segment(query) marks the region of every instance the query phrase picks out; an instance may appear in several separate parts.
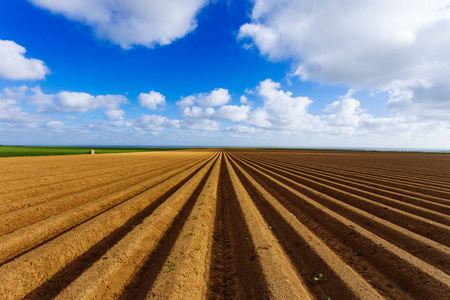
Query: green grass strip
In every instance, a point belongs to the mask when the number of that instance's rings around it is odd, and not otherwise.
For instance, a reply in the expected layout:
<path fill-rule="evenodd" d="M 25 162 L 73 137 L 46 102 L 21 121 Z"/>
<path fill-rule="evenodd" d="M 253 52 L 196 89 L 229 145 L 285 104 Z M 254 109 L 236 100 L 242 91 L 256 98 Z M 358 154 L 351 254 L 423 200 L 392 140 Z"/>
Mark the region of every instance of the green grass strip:
<path fill-rule="evenodd" d="M 62 155 L 89 154 L 89 150 L 95 150 L 95 154 L 118 153 L 146 152 L 153 151 L 161 151 L 178 150 L 189 149 L 187 148 L 132 148 L 110 147 L 49 147 L 27 146 L 0 146 L 0 157 L 9 157 L 32 156 Z"/>

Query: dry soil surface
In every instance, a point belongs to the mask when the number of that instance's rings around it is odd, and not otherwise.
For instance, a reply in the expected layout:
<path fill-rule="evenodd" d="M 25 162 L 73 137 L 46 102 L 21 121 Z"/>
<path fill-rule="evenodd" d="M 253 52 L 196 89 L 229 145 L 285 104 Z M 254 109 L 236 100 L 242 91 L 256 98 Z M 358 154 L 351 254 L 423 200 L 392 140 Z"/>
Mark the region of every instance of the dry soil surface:
<path fill-rule="evenodd" d="M 0 158 L 0 299 L 7 299 L 343 299 L 450 299 L 450 154 L 280 150 L 231 150 L 211 149 L 121 154 L 43 157 Z"/>

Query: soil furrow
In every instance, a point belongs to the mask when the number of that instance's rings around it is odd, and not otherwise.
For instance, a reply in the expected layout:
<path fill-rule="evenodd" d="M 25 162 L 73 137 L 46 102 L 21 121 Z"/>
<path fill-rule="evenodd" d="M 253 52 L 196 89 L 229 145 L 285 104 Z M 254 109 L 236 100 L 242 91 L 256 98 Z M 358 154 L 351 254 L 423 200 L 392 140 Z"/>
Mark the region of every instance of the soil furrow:
<path fill-rule="evenodd" d="M 132 164 L 133 167 L 128 168 L 118 167 L 106 171 L 102 170 L 94 171 L 90 170 L 87 174 L 82 174 L 80 177 L 68 179 L 69 178 L 60 179 L 56 182 L 50 183 L 46 181 L 46 174 L 40 170 L 42 176 L 40 176 L 40 181 L 31 187 L 25 187 L 19 191 L 13 191 L 0 195 L 0 202 L 3 206 L 12 202 L 16 204 L 21 202 L 15 200 L 28 199 L 32 199 L 36 197 L 41 197 L 49 199 L 49 200 L 74 193 L 74 192 L 86 190 L 110 182 L 129 178 L 131 176 L 143 175 L 149 172 L 153 172 L 164 168 L 158 168 L 158 164 L 154 163 L 145 163 L 145 167 L 139 167 L 138 165 Z M 196 158 L 190 159 L 180 159 L 174 162 L 172 161 L 163 162 L 159 165 L 165 166 L 181 164 L 188 161 L 192 161 L 200 158 Z M 29 204 L 34 204 L 30 202 L 22 203 L 24 208 Z M 17 183 L 16 186 L 25 186 L 21 183 Z"/>
<path fill-rule="evenodd" d="M 395 208 L 385 206 L 366 198 L 343 192 L 331 186 L 320 184 L 308 179 L 299 177 L 291 178 L 283 172 L 279 170 L 272 170 L 263 165 L 259 164 L 250 163 L 256 168 L 264 172 L 268 172 L 289 186 L 304 193 L 310 189 L 314 190 L 321 194 L 335 199 L 334 203 L 340 206 L 344 205 L 337 202 L 342 202 L 362 210 L 373 216 L 386 220 L 413 232 L 445 245 L 450 246 L 450 230 L 449 226 L 435 222 Z"/>
<path fill-rule="evenodd" d="M 152 204 L 165 194 L 175 192 L 179 185 L 186 181 L 202 168 L 194 166 L 165 182 L 117 206 L 115 210 L 109 210 L 85 223 L 32 251 L 23 255 L 11 262 L 0 267 L 0 279 L 3 283 L 0 287 L 0 294 L 13 296 L 20 298 L 34 290 L 39 291 L 46 291 L 45 285 L 50 282 L 47 279 L 55 276 L 66 284 L 73 280 L 76 273 L 72 269 L 80 269 L 84 270 L 93 260 L 87 261 L 82 255 L 99 242 L 102 249 L 107 250 L 111 245 L 110 240 L 116 241 L 118 235 L 120 236 L 121 230 L 129 230 L 133 225 L 128 221 L 137 215 L 140 217 L 132 220 L 136 223 L 147 214 L 155 208 Z M 87 254 L 90 258 L 98 256 L 98 250 Z M 105 239 L 107 240 L 106 247 L 100 242 Z M 21 282 L 27 280 L 21 285 L 14 284 L 14 282 Z M 69 277 L 65 282 L 61 279 Z M 43 288 L 39 288 L 42 284 Z"/>
<path fill-rule="evenodd" d="M 218 181 L 221 159 L 221 155 L 212 168 L 207 174 L 187 203 L 176 217 L 171 226 L 162 238 L 139 270 L 133 277 L 132 281 L 125 287 L 124 292 L 120 295 L 120 299 L 144 299 L 148 298 L 175 299 L 181 294 L 187 299 L 199 299 L 206 291 L 206 276 L 209 272 L 209 261 L 212 243 L 212 231 L 214 219 Z"/>
<path fill-rule="evenodd" d="M 344 262 L 331 253 L 327 247 L 305 227 L 303 226 L 293 214 L 289 212 L 273 197 L 252 178 L 239 166 L 233 162 L 239 177 L 246 187 L 252 199 L 267 222 L 270 226 L 267 229 L 273 232 L 284 251 L 302 278 L 304 278 L 309 290 L 318 298 L 347 299 L 358 299 L 371 297 L 373 299 L 382 299 L 382 297 L 366 282 L 356 273 L 346 266 Z M 313 279 L 323 273 L 326 279 L 321 282 Z"/>
<path fill-rule="evenodd" d="M 160 173 L 165 174 L 171 173 L 166 169 L 162 172 L 151 172 L 140 177 L 129 180 L 118 180 L 116 185 L 108 185 L 78 193 L 74 193 L 61 198 L 48 201 L 39 204 L 27 206 L 26 208 L 8 213 L 3 215 L 0 222 L 0 236 L 7 233 L 50 217 L 83 205 L 87 203 L 97 202 L 109 194 L 114 196 L 122 194 L 122 199 L 133 196 L 123 192 L 133 187 L 132 191 L 135 193 L 148 189 L 157 183 L 153 178 Z M 190 167 L 199 161 L 195 161 L 174 170 L 181 170 Z"/>
<path fill-rule="evenodd" d="M 56 183 L 60 183 L 66 181 L 70 181 L 89 176 L 93 173 L 100 175 L 105 173 L 114 172 L 114 170 L 127 169 L 127 166 L 123 166 L 123 159 L 106 159 L 103 157 L 101 162 L 98 160 L 93 160 L 88 157 L 85 156 L 81 157 L 74 157 L 70 160 L 61 159 L 59 165 L 50 164 L 50 167 L 38 164 L 34 165 L 35 161 L 39 162 L 40 157 L 31 158 L 34 167 L 39 168 L 39 171 L 44 175 L 40 178 L 31 178 L 27 175 L 23 176 L 26 172 L 17 173 L 22 175 L 18 178 L 14 176 L 8 176 L 8 178 L 2 181 L 2 185 L 17 192 L 26 189 L 33 188 L 37 183 L 44 186 Z M 152 163 L 151 161 L 139 160 L 138 157 L 125 159 L 128 164 L 137 167 L 144 166 Z M 21 166 L 15 163 L 14 168 L 18 170 L 23 169 L 26 171 L 31 167 L 27 165 L 21 168 Z M 169 156 L 165 158 L 159 153 L 154 156 L 164 160 L 170 160 Z M 43 160 L 53 160 L 52 158 L 48 157 Z"/>
<path fill-rule="evenodd" d="M 55 180 L 59 181 L 63 178 L 70 180 L 77 178 L 81 178 L 85 175 L 89 175 L 90 172 L 98 172 L 102 173 L 105 171 L 117 169 L 125 169 L 131 166 L 140 167 L 152 164 L 156 161 L 169 161 L 173 159 L 180 159 L 179 155 L 187 157 L 199 157 L 198 153 L 187 151 L 181 151 L 161 152 L 157 151 L 155 152 L 120 154 L 108 154 L 91 156 L 89 155 L 80 155 L 32 157 L 23 158 L 17 157 L 1 158 L 0 164 L 4 167 L 5 171 L 0 174 L 0 183 L 12 188 L 18 188 L 22 189 L 24 183 L 32 184 L 36 182 L 42 182 L 41 178 L 30 178 L 29 173 L 30 168 L 38 168 L 40 172 L 48 177 L 47 181 Z M 20 183 L 17 187 L 11 186 L 15 183 Z M 206 154 L 207 151 L 202 153 Z"/>
<path fill-rule="evenodd" d="M 310 216 L 316 216 L 312 218 L 315 223 L 319 215 L 324 221 L 326 225 L 329 222 L 335 222 L 334 218 L 330 218 L 324 211 L 332 211 L 346 220 L 354 222 L 359 226 L 368 230 L 394 244 L 447 273 L 450 273 L 450 266 L 448 262 L 448 258 L 449 248 L 438 243 L 413 233 L 386 221 L 370 215 L 359 209 L 340 205 L 339 202 L 332 198 L 314 191 L 305 189 L 301 192 L 294 189 L 272 177 L 270 173 L 264 173 L 242 162 L 243 168 L 277 199 L 285 199 L 284 205 L 296 210 L 294 214 L 299 215 L 305 214 L 305 220 L 311 220 Z M 342 232 L 334 232 L 336 236 L 351 232 L 353 233 L 353 229 L 345 226 Z M 317 225 L 312 224 L 311 228 L 317 227 Z M 369 240 L 366 246 L 372 244 Z M 336 228 L 330 225 L 331 230 Z M 342 226 L 335 225 L 337 228 Z M 348 237 L 352 238 L 353 234 Z"/>
<path fill-rule="evenodd" d="M 311 176 L 315 178 L 319 178 L 331 181 L 367 191 L 374 194 L 394 199 L 417 206 L 440 212 L 447 215 L 450 214 L 450 203 L 446 205 L 426 200 L 412 195 L 406 190 L 394 190 L 381 185 L 371 183 L 367 181 L 351 179 L 347 177 L 336 174 L 331 175 L 325 172 L 319 171 L 318 170 L 312 171 L 299 167 L 294 167 L 290 164 L 284 163 L 275 163 L 269 160 L 251 160 L 257 163 L 264 163 L 293 173 L 299 176 Z M 443 201 L 438 198 L 433 200 Z"/>
<path fill-rule="evenodd" d="M 283 253 L 283 251 L 275 237 L 269 229 L 271 224 L 266 223 L 263 217 L 251 199 L 246 188 L 239 179 L 234 169 L 231 165 L 227 155 L 226 163 L 229 173 L 229 177 L 236 195 L 254 244 L 256 253 L 260 260 L 263 273 L 269 290 L 271 295 L 285 299 L 293 299 L 297 298 L 306 299 L 310 299 L 311 297 L 301 278 L 297 276 L 297 273 L 288 259 Z M 278 272 L 273 272 L 275 268 Z M 284 279 L 289 278 L 289 280 Z"/>
<path fill-rule="evenodd" d="M 131 186 L 121 192 L 106 196 L 78 207 L 28 226 L 4 236 L 0 237 L 0 263 L 8 259 L 12 259 L 23 252 L 33 248 L 68 231 L 78 225 L 96 217 L 106 211 L 112 209 L 134 197 L 139 195 L 145 192 L 151 188 L 190 168 L 193 164 L 167 172 L 134 186 Z"/>
<path fill-rule="evenodd" d="M 381 177 L 367 172 L 359 172 L 352 169 L 347 169 L 337 168 L 333 166 L 327 165 L 322 166 L 315 167 L 311 170 L 317 170 L 321 171 L 326 170 L 334 173 L 365 180 L 375 183 L 388 185 L 394 187 L 411 191 L 413 191 L 417 194 L 421 195 L 424 194 L 425 196 L 429 195 L 446 199 L 450 199 L 450 193 L 446 192 L 444 194 L 438 191 L 434 188 L 430 188 L 429 185 L 416 186 L 407 182 L 402 182 L 395 179 L 395 174 L 390 177 L 385 174 Z M 272 159 L 279 162 L 284 162 L 283 160 Z M 304 165 L 297 165 L 301 167 L 307 167 Z M 445 202 L 448 204 L 449 202 Z"/>
<path fill-rule="evenodd" d="M 389 180 L 389 176 L 395 177 L 395 180 L 401 182 L 401 178 L 405 178 L 406 182 L 413 181 L 411 184 L 422 184 L 422 181 L 427 180 L 419 175 L 415 178 L 414 176 L 403 176 L 408 171 L 403 168 L 414 161 L 406 161 L 401 171 L 397 169 L 393 171 L 377 172 L 373 171 L 377 166 L 372 163 L 369 165 L 365 159 L 365 164 L 359 164 L 357 165 L 345 163 L 345 161 L 349 161 L 349 158 L 337 155 L 340 159 L 326 163 L 324 159 L 321 158 L 319 163 L 308 160 L 298 160 L 299 155 L 292 157 L 285 157 L 269 155 L 254 155 L 245 153 L 247 157 L 268 158 L 274 161 L 281 162 L 289 161 L 289 162 L 298 166 L 305 167 L 314 168 L 318 170 L 324 170 L 336 172 L 344 172 L 351 174 L 367 176 L 372 176 L 374 180 L 377 178 L 381 180 L 384 178 Z M 437 188 L 442 187 L 448 189 L 447 182 L 443 182 L 442 184 L 437 184 Z M 442 178 L 448 176 L 448 172 L 443 171 Z M 351 156 L 351 158 L 358 158 L 358 156 Z M 436 183 L 430 182 L 432 186 Z M 422 186 L 427 188 L 428 184 Z M 362 168 L 361 165 L 367 165 Z M 444 169 L 440 168 L 441 172 Z M 438 176 L 440 174 L 434 174 Z"/>
<path fill-rule="evenodd" d="M 195 199 L 195 192 L 199 190 L 198 186 L 205 182 L 207 177 L 215 160 L 211 159 L 191 176 L 178 185 L 171 195 L 167 198 L 150 214 L 142 219 L 141 224 L 136 224 L 135 228 L 120 240 L 110 249 L 95 263 L 60 293 L 56 299 L 91 299 L 94 297 L 105 299 L 115 298 L 120 295 L 133 276 L 142 266 L 146 259 L 170 227 L 173 221 L 183 208 L 187 210 L 192 209 Z"/>
<path fill-rule="evenodd" d="M 385 240 L 381 240 L 358 224 L 350 222 L 356 218 L 343 217 L 297 193 L 286 186 L 281 190 L 275 186 L 284 186 L 280 183 L 276 184 L 276 180 L 269 177 L 268 181 L 261 180 L 261 176 L 242 164 L 246 171 L 289 210 L 298 219 L 339 255 L 353 268 L 360 273 L 381 292 L 393 298 L 404 298 L 407 293 L 411 297 L 417 297 L 421 295 L 428 299 L 433 299 L 430 295 L 438 296 L 441 292 L 448 293 L 449 282 L 450 277 L 444 273 L 436 270 L 424 274 L 423 270 L 432 270 L 432 267 L 403 252 Z M 444 266 L 448 273 L 448 259 L 441 251 L 439 260 L 433 260 L 437 268 Z M 418 247 L 415 251 L 423 251 L 432 249 L 424 247 Z M 435 279 L 439 279 L 441 283 L 437 284 Z M 280 232 L 284 232 L 285 228 L 281 228 Z M 433 253 L 429 256 L 434 259 Z M 397 235 L 397 239 L 402 238 Z"/>
<path fill-rule="evenodd" d="M 101 155 L 0 158 L 0 299 L 309 299 L 450 299 L 450 155 L 446 154 L 234 148 Z"/>
<path fill-rule="evenodd" d="M 352 153 L 344 151 L 333 152 L 321 151 L 298 151 L 292 155 L 286 155 L 286 151 L 282 151 L 270 152 L 264 151 L 264 153 L 259 152 L 258 157 L 269 157 L 277 159 L 281 161 L 287 161 L 317 166 L 324 170 L 328 165 L 337 168 L 337 166 L 349 169 L 355 169 L 372 172 L 379 169 L 384 171 L 374 173 L 381 174 L 389 173 L 406 178 L 412 178 L 431 179 L 445 183 L 450 183 L 449 174 L 449 170 L 441 167 L 448 163 L 448 154 L 431 154 L 421 153 L 417 154 L 399 153 L 380 153 L 374 155 L 362 152 L 358 152 Z M 401 170 L 396 166 L 401 164 Z"/>
<path fill-rule="evenodd" d="M 312 188 L 335 198 L 341 199 L 352 205 L 360 207 L 360 201 L 366 201 L 371 205 L 372 210 L 366 207 L 363 209 L 376 215 L 380 208 L 385 209 L 385 205 L 393 208 L 394 214 L 399 214 L 404 215 L 406 212 L 410 218 L 422 217 L 425 218 L 416 222 L 427 222 L 432 221 L 446 226 L 450 225 L 450 218 L 449 216 L 450 210 L 442 209 L 442 212 L 434 211 L 406 203 L 380 195 L 375 193 L 369 192 L 330 180 L 321 179 L 316 176 L 308 176 L 303 174 L 299 175 L 295 172 L 287 171 L 283 168 L 276 168 L 266 163 L 259 163 L 258 165 L 263 166 L 267 169 L 282 175 L 304 185 Z M 408 226 L 415 226 L 409 222 L 408 221 Z M 348 197 L 352 202 L 345 201 Z M 395 215 L 392 219 L 398 219 Z M 446 230 L 448 233 L 449 229 L 447 226 Z"/>
<path fill-rule="evenodd" d="M 217 208 L 213 236 L 214 241 L 212 248 L 210 274 L 208 282 L 208 287 L 207 298 L 224 299 L 236 298 L 247 299 L 253 299 L 258 297 L 265 298 L 269 296 L 267 288 L 267 284 L 262 274 L 261 262 L 255 252 L 255 246 L 248 228 L 245 222 L 244 216 L 239 206 L 237 198 L 230 179 L 229 170 L 226 164 L 225 156 L 222 159 L 220 173 L 217 196 Z"/>

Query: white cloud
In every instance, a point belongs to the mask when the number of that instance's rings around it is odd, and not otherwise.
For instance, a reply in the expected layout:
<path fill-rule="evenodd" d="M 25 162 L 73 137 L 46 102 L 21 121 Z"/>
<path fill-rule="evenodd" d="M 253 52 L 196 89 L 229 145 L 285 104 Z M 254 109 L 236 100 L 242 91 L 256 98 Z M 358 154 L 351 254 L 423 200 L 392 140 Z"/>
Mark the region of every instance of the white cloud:
<path fill-rule="evenodd" d="M 62 91 L 55 95 L 56 105 L 56 110 L 63 112 L 85 112 L 92 109 L 96 109 L 95 97 L 89 94 L 81 92 L 74 92 Z"/>
<path fill-rule="evenodd" d="M 240 103 L 243 104 L 250 104 L 250 101 L 248 101 L 248 97 L 244 96 L 246 95 L 241 95 L 240 99 Z"/>
<path fill-rule="evenodd" d="M 449 38 L 443 38 L 450 29 L 450 9 L 448 0 L 427 1 L 423 0 L 403 0 L 399 1 L 379 0 L 352 2 L 345 1 L 331 2 L 325 0 L 315 1 L 310 0 L 296 1 L 256 0 L 252 15 L 252 22 L 241 27 L 239 34 L 240 38 L 250 37 L 262 53 L 272 59 L 295 58 L 301 65 L 299 72 L 313 80 L 325 81 L 329 83 L 344 83 L 352 86 L 375 87 L 383 87 L 395 80 L 406 80 L 424 77 L 420 73 L 425 70 L 432 72 L 448 65 L 450 54 L 442 49 L 449 49 L 450 43 Z"/>
<path fill-rule="evenodd" d="M 227 104 L 231 100 L 231 96 L 227 89 L 220 88 L 216 88 L 216 89 L 209 93 L 201 93 L 180 98 L 182 99 L 176 103 L 181 109 L 197 104 L 204 107 L 208 107 L 219 106 Z"/>
<path fill-rule="evenodd" d="M 317 122 L 317 118 L 307 113 L 307 107 L 313 102 L 307 97 L 292 97 L 292 93 L 280 90 L 281 85 L 269 79 L 261 82 L 259 88 L 259 95 L 263 98 L 264 102 L 263 106 L 254 111 L 250 118 L 249 123 L 263 128 L 282 129 L 296 128 L 311 129 Z"/>
<path fill-rule="evenodd" d="M 227 89 L 219 88 L 217 88 L 209 94 L 204 94 L 200 96 L 196 99 L 196 102 L 200 105 L 204 107 L 213 106 L 218 106 L 226 104 L 230 101 L 231 97 L 231 95 L 229 94 Z"/>
<path fill-rule="evenodd" d="M 241 122 L 247 119 L 250 108 L 249 106 L 241 105 L 242 106 L 230 105 L 224 105 L 216 110 L 211 107 L 203 108 L 196 106 L 188 107 L 183 110 L 182 117 L 189 119 L 212 119 L 227 120 L 233 122 Z"/>
<path fill-rule="evenodd" d="M 16 123 L 29 122 L 28 115 L 27 113 L 23 112 L 23 107 L 22 107 L 14 100 L 10 99 L 6 99 L 0 98 L 0 122 Z"/>
<path fill-rule="evenodd" d="M 359 113 L 364 111 L 360 108 L 360 103 L 358 100 L 351 98 L 346 98 L 341 101 L 336 101 L 326 106 L 325 111 L 333 114 L 342 115 L 354 114 Z"/>
<path fill-rule="evenodd" d="M 323 111 L 330 113 L 328 115 L 324 115 L 323 118 L 327 125 L 328 130 L 333 131 L 337 125 L 337 127 L 341 127 L 346 126 L 351 127 L 349 133 L 353 133 L 359 127 L 364 126 L 363 122 L 369 122 L 374 119 L 369 114 L 363 114 L 364 110 L 360 108 L 360 102 L 353 98 L 345 98 L 345 99 L 328 104 Z"/>
<path fill-rule="evenodd" d="M 164 1 L 156 0 L 74 0 L 28 0 L 36 5 L 62 15 L 69 19 L 81 22 L 93 28 L 97 37 L 109 40 L 127 50 L 136 45 L 141 45 L 147 47 L 153 47 L 157 45 L 166 45 L 184 36 L 195 29 L 197 25 L 196 14 L 209 2 L 205 0 L 168 0 Z"/>
<path fill-rule="evenodd" d="M 108 120 L 113 121 L 119 121 L 124 120 L 123 114 L 124 116 L 125 112 L 125 111 L 117 109 L 111 109 L 113 110 L 108 110 L 104 111 L 104 113 Z"/>
<path fill-rule="evenodd" d="M 166 103 L 165 96 L 158 92 L 153 91 L 149 91 L 151 92 L 147 94 L 145 93 L 141 93 L 138 97 L 139 102 L 141 106 L 145 107 L 151 110 L 155 110 L 160 106 L 164 106 Z"/>
<path fill-rule="evenodd" d="M 390 108 L 409 117 L 416 115 L 425 118 L 441 118 L 450 114 L 450 101 L 448 97 L 450 76 L 450 0 L 405 0 L 393 1 L 387 0 L 353 1 L 302 0 L 296 1 L 254 0 L 251 23 L 245 24 L 240 28 L 238 38 L 253 42 L 262 54 L 272 60 L 290 60 L 296 63 L 296 74 L 304 80 L 316 81 L 326 84 L 343 84 L 350 87 L 347 97 L 351 97 L 355 90 L 366 89 L 372 91 L 388 91 L 391 95 Z"/>
<path fill-rule="evenodd" d="M 256 128 L 243 125 L 237 125 L 229 127 L 225 130 L 238 133 L 256 133 L 257 131 L 257 129 Z"/>
<path fill-rule="evenodd" d="M 397 137 L 397 142 L 402 141 L 420 136 L 428 140 L 433 136 L 450 136 L 450 123 L 444 119 L 444 113 L 441 119 L 435 117 L 427 119 L 423 117 L 419 118 L 406 113 L 399 113 L 391 117 L 375 117 L 362 108 L 360 101 L 354 98 L 345 98 L 328 104 L 324 109 L 325 114 L 321 115 L 310 114 L 307 110 L 312 101 L 306 97 L 294 97 L 291 92 L 282 91 L 280 84 L 268 79 L 261 82 L 257 90 L 263 101 L 263 105 L 255 108 L 251 113 L 247 122 L 268 132 L 270 130 L 276 130 L 282 132 L 287 136 L 298 134 L 311 134 L 324 139 L 334 136 L 351 137 L 365 137 L 372 139 L 379 137 Z M 238 131 L 240 127 L 229 127 L 229 131 Z"/>
<path fill-rule="evenodd" d="M 29 88 L 31 95 L 28 96 L 28 102 L 32 105 L 36 106 L 37 112 L 63 112 L 67 113 L 71 112 L 82 113 L 92 110 L 102 109 L 103 110 L 111 110 L 118 109 L 120 105 L 128 102 L 127 97 L 120 95 L 105 95 L 93 96 L 87 93 L 81 92 L 77 92 L 61 91 L 56 94 L 46 94 L 38 87 Z"/>
<path fill-rule="evenodd" d="M 73 92 L 62 91 L 55 95 L 56 106 L 55 107 L 56 110 L 62 112 L 85 112 L 89 110 L 104 109 L 117 109 L 120 105 L 128 102 L 125 96 L 119 95 L 105 95 L 93 96 L 87 93 Z"/>
<path fill-rule="evenodd" d="M 44 79 L 46 74 L 48 74 L 50 71 L 45 65 L 43 61 L 37 59 L 25 57 L 26 49 L 12 41 L 4 40 L 0 40 L 0 77 L 9 80 L 31 80 Z"/>
<path fill-rule="evenodd" d="M 202 119 L 198 120 L 192 119 L 186 119 L 181 122 L 182 128 L 191 130 L 212 131 L 218 131 L 220 127 L 220 125 L 218 122 L 207 119 Z"/>
<path fill-rule="evenodd" d="M 41 120 L 42 118 L 36 115 L 25 112 L 24 107 L 20 104 L 28 96 L 26 95 L 28 88 L 25 86 L 18 86 L 20 87 L 5 88 L 0 94 L 0 123 L 10 124 L 8 125 L 16 126 L 21 123 L 24 124 L 29 124 L 34 123 Z"/>
<path fill-rule="evenodd" d="M 450 86 L 446 83 L 440 83 L 430 87 L 426 87 L 418 85 L 393 89 L 389 91 L 390 98 L 388 105 L 388 109 L 406 117 L 428 120 L 440 120 L 449 122 L 450 108 Z"/>
<path fill-rule="evenodd" d="M 35 106 L 37 111 L 40 112 L 44 112 L 44 111 L 53 109 L 55 105 L 54 104 L 54 95 L 50 94 L 44 94 L 40 88 L 41 87 L 34 87 L 30 88 L 26 87 L 26 91 L 30 90 L 32 94 L 29 96 L 28 101 L 30 104 Z"/>
<path fill-rule="evenodd" d="M 45 122 L 45 127 L 48 128 L 55 129 L 59 129 L 64 126 L 64 123 L 60 121 L 50 121 L 46 123 Z"/>
<path fill-rule="evenodd" d="M 160 131 L 165 129 L 166 128 L 176 128 L 180 127 L 180 121 L 176 120 L 171 120 L 168 118 L 163 116 L 155 115 L 143 115 L 138 119 L 139 126 L 149 130 L 156 131 Z"/>
<path fill-rule="evenodd" d="M 214 118 L 226 120 L 233 122 L 241 122 L 247 119 L 249 114 L 250 108 L 249 106 L 241 105 L 242 106 L 232 105 L 227 105 L 225 106 L 221 106 L 216 112 L 214 116 Z"/>
<path fill-rule="evenodd" d="M 176 105 L 180 107 L 180 109 L 184 109 L 191 106 L 195 104 L 195 99 L 197 98 L 193 95 L 192 95 L 185 97 L 181 97 L 181 100 L 177 102 L 176 101 Z"/>
<path fill-rule="evenodd" d="M 450 124 L 443 111 L 439 117 L 427 115 L 423 112 L 411 115 L 410 110 L 422 109 L 413 99 L 417 94 L 410 93 L 410 98 L 399 92 L 390 94 L 391 100 L 388 107 L 398 113 L 390 113 L 390 117 L 377 117 L 370 113 L 355 96 L 349 97 L 352 93 L 343 96 L 323 107 L 323 113 L 315 114 L 308 111 L 312 103 L 310 98 L 297 96 L 282 88 L 281 84 L 268 79 L 263 81 L 255 88 L 254 101 L 252 107 L 245 105 L 223 105 L 215 108 L 211 107 L 191 106 L 182 110 L 180 120 L 172 119 L 162 115 L 144 115 L 136 119 L 127 119 L 125 111 L 119 107 L 127 99 L 119 95 L 92 96 L 86 93 L 61 92 L 56 94 L 44 94 L 39 87 L 29 88 L 25 86 L 4 89 L 0 94 L 0 136 L 4 141 L 6 136 L 23 136 L 28 133 L 27 141 L 42 138 L 53 138 L 57 135 L 86 135 L 89 141 L 108 144 L 120 137 L 132 144 L 133 138 L 138 139 L 146 135 L 158 136 L 160 143 L 171 141 L 176 144 L 190 144 L 195 143 L 188 137 L 194 137 L 197 144 L 243 145 L 316 146 L 357 146 L 447 147 L 450 134 Z M 99 110 L 105 115 L 105 120 L 97 120 L 99 113 L 88 114 L 66 115 L 66 111 L 79 112 Z M 437 112 L 444 102 L 436 101 L 434 108 Z M 446 94 L 434 94 L 429 98 L 438 99 Z M 35 114 L 29 104 L 34 105 L 40 114 Z M 235 123 L 231 127 L 223 120 Z M 423 93 L 429 93 L 431 89 L 425 89 Z M 70 120 L 63 123 L 59 120 Z"/>
<path fill-rule="evenodd" d="M 162 131 L 169 128 L 175 128 L 199 131 L 219 131 L 220 125 L 218 122 L 207 119 L 201 119 L 190 118 L 182 120 L 170 119 L 166 117 L 158 115 L 143 115 L 137 120 L 137 124 L 135 126 L 136 130 L 143 129 L 153 131 Z"/>
<path fill-rule="evenodd" d="M 188 107 L 184 109 L 182 115 L 184 118 L 197 119 L 204 119 L 212 117 L 215 113 L 214 109 L 210 107 L 204 109 L 200 107 L 194 106 L 192 107 Z"/>
<path fill-rule="evenodd" d="M 183 97 L 176 104 L 179 108 L 183 110 L 181 115 L 186 120 L 183 120 L 183 128 L 195 130 L 217 131 L 220 127 L 220 123 L 212 120 L 227 120 L 233 122 L 240 122 L 248 118 L 249 107 L 244 105 L 240 106 L 230 105 L 225 105 L 232 99 L 227 89 L 217 88 L 209 93 L 201 93 Z M 217 109 L 213 108 L 219 106 Z"/>

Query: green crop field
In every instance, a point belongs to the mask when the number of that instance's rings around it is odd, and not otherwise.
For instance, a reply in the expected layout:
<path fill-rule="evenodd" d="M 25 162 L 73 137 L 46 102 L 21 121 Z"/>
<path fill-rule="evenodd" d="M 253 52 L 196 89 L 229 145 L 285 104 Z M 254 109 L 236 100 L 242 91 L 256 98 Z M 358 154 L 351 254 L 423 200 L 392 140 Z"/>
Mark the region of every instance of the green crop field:
<path fill-rule="evenodd" d="M 59 155 L 89 154 L 89 150 L 95 150 L 95 154 L 116 153 L 146 152 L 151 151 L 157 151 L 180 150 L 187 148 L 139 148 L 101 147 L 47 147 L 25 146 L 0 146 L 0 157 L 34 156 Z"/>

